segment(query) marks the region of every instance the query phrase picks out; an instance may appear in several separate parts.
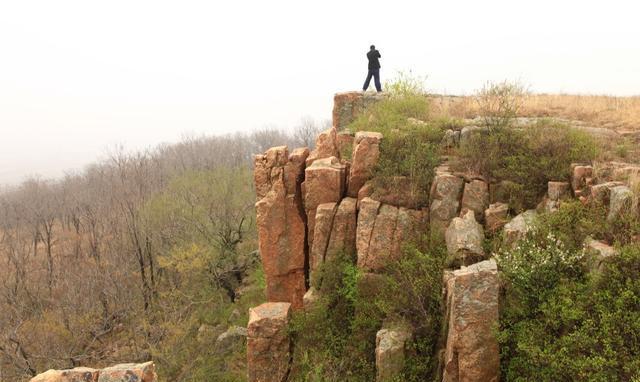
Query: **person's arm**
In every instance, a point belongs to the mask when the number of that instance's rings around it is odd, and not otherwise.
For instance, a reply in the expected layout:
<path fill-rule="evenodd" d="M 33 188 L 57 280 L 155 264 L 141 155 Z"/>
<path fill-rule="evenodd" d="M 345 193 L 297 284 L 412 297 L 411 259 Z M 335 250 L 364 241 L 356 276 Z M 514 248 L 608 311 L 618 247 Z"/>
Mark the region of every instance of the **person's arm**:
<path fill-rule="evenodd" d="M 378 58 L 381 58 L 380 52 L 378 50 L 377 53 Z"/>

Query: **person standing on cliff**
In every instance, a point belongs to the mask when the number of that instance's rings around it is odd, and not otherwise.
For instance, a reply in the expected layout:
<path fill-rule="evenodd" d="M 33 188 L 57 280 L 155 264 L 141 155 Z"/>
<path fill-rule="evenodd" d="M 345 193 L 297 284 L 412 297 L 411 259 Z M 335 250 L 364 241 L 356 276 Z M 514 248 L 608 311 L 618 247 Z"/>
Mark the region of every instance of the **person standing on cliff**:
<path fill-rule="evenodd" d="M 379 59 L 381 56 L 378 50 L 376 50 L 375 46 L 371 44 L 370 50 L 367 54 L 368 62 L 368 74 L 366 78 L 365 82 L 363 86 L 363 91 L 367 90 L 369 86 L 371 78 L 373 77 L 377 93 L 382 91 L 380 80 L 380 66 Z"/>

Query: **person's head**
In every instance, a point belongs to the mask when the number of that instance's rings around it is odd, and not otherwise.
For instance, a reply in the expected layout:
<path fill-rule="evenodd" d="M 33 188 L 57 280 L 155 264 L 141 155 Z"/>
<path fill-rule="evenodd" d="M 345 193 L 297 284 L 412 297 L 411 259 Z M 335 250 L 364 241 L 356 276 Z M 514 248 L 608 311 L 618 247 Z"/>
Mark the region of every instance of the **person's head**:
<path fill-rule="evenodd" d="M 375 45 L 371 45 L 370 48 L 370 50 L 375 50 Z"/>

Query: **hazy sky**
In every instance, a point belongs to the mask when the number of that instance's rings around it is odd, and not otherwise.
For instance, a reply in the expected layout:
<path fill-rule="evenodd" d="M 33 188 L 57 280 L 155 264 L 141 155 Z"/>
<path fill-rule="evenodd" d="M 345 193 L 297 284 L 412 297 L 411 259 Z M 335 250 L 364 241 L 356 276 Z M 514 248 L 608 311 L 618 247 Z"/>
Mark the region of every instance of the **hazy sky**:
<path fill-rule="evenodd" d="M 28 175 L 59 176 L 67 169 L 77 169 L 103 155 L 107 147 L 117 144 L 136 149 L 179 140 L 184 133 L 211 134 L 253 130 L 269 125 L 289 127 L 306 114 L 317 119 L 329 119 L 334 92 L 360 89 L 366 73 L 366 51 L 372 42 L 381 50 L 382 78 L 390 78 L 400 69 L 428 77 L 427 89 L 452 94 L 471 93 L 488 80 L 519 79 L 536 91 L 631 95 L 640 93 L 640 7 L 636 1 L 497 0 L 441 1 L 301 1 L 190 1 L 0 0 L 0 183 L 13 183 Z"/>

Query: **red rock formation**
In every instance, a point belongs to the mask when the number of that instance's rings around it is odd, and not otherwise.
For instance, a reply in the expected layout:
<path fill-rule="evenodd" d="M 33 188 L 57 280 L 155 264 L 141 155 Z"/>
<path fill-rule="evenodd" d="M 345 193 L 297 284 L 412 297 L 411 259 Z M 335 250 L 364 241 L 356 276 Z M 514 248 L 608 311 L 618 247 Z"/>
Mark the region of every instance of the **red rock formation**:
<path fill-rule="evenodd" d="M 304 207 L 306 211 L 307 219 L 309 248 L 313 248 L 316 210 L 320 204 L 333 202 L 336 203 L 340 201 L 344 195 L 346 183 L 346 166 L 335 157 L 316 159 L 309 168 L 308 166 L 305 171 L 305 180 L 303 184 L 304 194 Z"/>
<path fill-rule="evenodd" d="M 333 125 L 336 129 L 341 130 L 343 129 L 363 112 L 367 108 L 376 102 L 384 98 L 384 95 L 375 93 L 357 92 L 347 92 L 345 93 L 337 93 L 334 97 L 333 120 Z"/>
<path fill-rule="evenodd" d="M 348 196 L 356 198 L 360 189 L 372 176 L 372 172 L 378 160 L 380 153 L 379 145 L 382 138 L 382 134 L 374 132 L 356 132 L 353 148 L 352 161 L 350 171 L 348 185 Z"/>
<path fill-rule="evenodd" d="M 265 303 L 257 307 L 251 309 L 247 331 L 247 356 L 248 378 L 249 382 L 281 382 L 285 381 L 290 369 L 291 355 L 291 345 L 288 330 L 288 325 L 292 306 L 288 303 Z"/>
<path fill-rule="evenodd" d="M 461 204 L 461 216 L 465 215 L 467 211 L 473 211 L 477 222 L 484 222 L 484 211 L 489 207 L 489 187 L 487 182 L 477 179 L 465 184 Z"/>
<path fill-rule="evenodd" d="M 289 156 L 285 146 L 270 149 L 263 155 L 256 155 L 254 175 L 258 200 L 256 204 L 259 248 L 267 284 L 267 297 L 268 301 L 290 302 L 296 310 L 302 307 L 302 299 L 305 292 L 305 263 L 306 249 L 305 242 L 306 228 L 302 198 L 301 185 L 304 175 L 304 166 L 308 153 L 308 149 L 297 149 Z"/>
<path fill-rule="evenodd" d="M 500 364 L 498 343 L 494 333 L 495 327 L 498 321 L 498 307 L 499 285 L 497 267 L 494 260 L 487 260 L 453 272 L 446 282 L 446 289 L 448 332 L 444 363 L 443 382 L 498 382 L 500 373 Z"/>
<path fill-rule="evenodd" d="M 381 269 L 390 261 L 401 256 L 402 244 L 416 234 L 420 225 L 424 220 L 422 211 L 405 209 L 383 204 L 370 198 L 364 198 L 360 203 L 360 210 L 358 216 L 356 239 L 356 245 L 358 258 L 357 262 L 359 267 L 367 271 L 376 271 Z"/>
<path fill-rule="evenodd" d="M 436 234 L 443 234 L 450 221 L 458 215 L 460 208 L 460 200 L 464 183 L 463 179 L 446 172 L 438 172 L 433 181 L 430 193 L 430 223 L 432 232 Z"/>
<path fill-rule="evenodd" d="M 340 158 L 340 149 L 337 138 L 337 132 L 335 128 L 331 128 L 319 134 L 316 140 L 316 144 L 314 150 L 311 152 L 306 160 L 306 166 L 309 167 L 317 160 L 332 157 Z"/>

